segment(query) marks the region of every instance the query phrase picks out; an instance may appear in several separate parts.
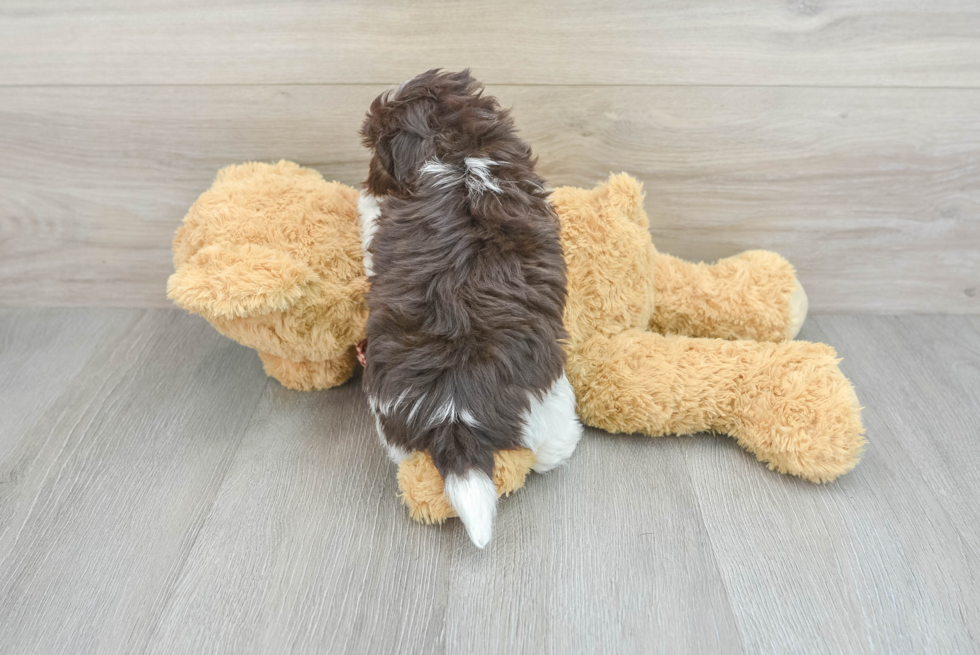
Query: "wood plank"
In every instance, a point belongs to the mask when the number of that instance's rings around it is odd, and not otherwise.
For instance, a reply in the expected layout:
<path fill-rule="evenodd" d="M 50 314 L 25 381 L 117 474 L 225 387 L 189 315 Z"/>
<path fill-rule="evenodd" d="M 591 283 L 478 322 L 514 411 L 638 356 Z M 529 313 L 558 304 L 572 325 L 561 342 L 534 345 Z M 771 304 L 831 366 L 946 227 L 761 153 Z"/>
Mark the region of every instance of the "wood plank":
<path fill-rule="evenodd" d="M 947 419 L 943 407 L 929 402 L 933 394 L 960 393 L 942 373 L 962 365 L 963 356 L 950 357 L 948 350 L 925 364 L 900 363 L 907 349 L 889 350 L 894 332 L 882 339 L 882 324 L 890 323 L 912 338 L 901 345 L 907 348 L 930 333 L 966 324 L 968 317 L 821 317 L 805 326 L 801 338 L 818 340 L 827 335 L 844 358 L 843 369 L 855 382 L 870 443 L 857 469 L 832 484 L 815 486 L 791 477 L 772 475 L 730 440 L 699 436 L 686 448 L 688 468 L 748 652 L 966 652 L 974 649 L 980 629 L 980 560 L 977 556 L 977 512 L 932 486 L 931 479 L 946 476 L 946 487 L 958 488 L 963 496 L 977 494 L 976 474 L 967 471 L 977 432 L 975 419 Z M 930 433 L 960 453 L 964 464 L 951 466 L 939 453 L 929 454 Z M 975 397 L 957 413 L 975 416 L 980 408 Z M 910 406 L 909 389 L 919 401 Z M 902 421 L 914 412 L 917 419 Z"/>
<path fill-rule="evenodd" d="M 51 410 L 26 429 L 3 422 L 0 443 L 15 444 L 0 454 L 0 577 L 0 651 L 7 653 L 48 652 L 108 653 L 140 651 L 150 636 L 211 505 L 265 380 L 255 354 L 217 335 L 205 322 L 172 310 L 101 311 L 96 315 L 117 322 L 120 330 L 105 332 L 90 351 L 78 350 L 85 368 L 52 399 Z M 49 349 L 44 329 L 19 336 L 17 345 L 47 370 L 56 362 L 75 369 L 73 355 Z M 92 311 L 61 311 L 55 321 L 62 341 L 89 322 Z M 48 395 L 47 385 L 34 385 L 30 391 L 39 398 Z M 0 406 L 18 400 L 4 393 Z"/>
<path fill-rule="evenodd" d="M 552 183 L 591 186 L 612 171 L 628 170 L 644 182 L 655 242 L 661 250 L 692 259 L 711 260 L 751 248 L 768 248 L 784 254 L 796 265 L 815 312 L 980 312 L 980 124 L 974 119 L 980 90 L 740 88 L 556 87 L 503 86 L 489 89 L 514 108 L 520 129 L 540 155 L 541 170 Z M 172 234 L 183 214 L 221 166 L 242 161 L 287 158 L 320 170 L 326 177 L 357 185 L 364 175 L 367 157 L 355 134 L 365 107 L 382 86 L 258 86 L 254 87 L 78 88 L 0 89 L 0 172 L 0 305 L 84 305 L 164 307 Z"/>
<path fill-rule="evenodd" d="M 0 84 L 146 84 L 393 83 L 432 67 L 473 67 L 482 78 L 493 84 L 708 84 L 873 86 L 980 86 L 980 9 L 972 0 L 943 0 L 939 2 L 849 0 L 784 2 L 776 0 L 689 2 L 682 0 L 549 1 L 529 3 L 521 0 L 447 5 L 439 0 L 316 3 L 261 0 L 231 6 L 182 0 L 129 1 L 7 0 L 0 9 Z"/>

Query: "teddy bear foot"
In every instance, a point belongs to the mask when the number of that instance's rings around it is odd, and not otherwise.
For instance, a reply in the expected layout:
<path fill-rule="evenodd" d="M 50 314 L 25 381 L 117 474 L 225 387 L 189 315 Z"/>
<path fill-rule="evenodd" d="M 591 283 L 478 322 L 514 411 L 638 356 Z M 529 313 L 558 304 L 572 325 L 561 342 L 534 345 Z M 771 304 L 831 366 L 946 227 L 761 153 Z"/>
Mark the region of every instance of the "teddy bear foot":
<path fill-rule="evenodd" d="M 808 298 L 805 291 L 799 281 L 796 279 L 796 285 L 791 295 L 789 303 L 789 319 L 786 332 L 786 340 L 793 340 L 798 335 L 807 316 L 808 310 Z"/>
<path fill-rule="evenodd" d="M 852 386 L 839 370 L 835 351 L 827 345 L 802 342 L 778 344 L 777 352 L 785 355 L 781 363 L 773 357 L 772 386 L 756 383 L 751 394 L 742 394 L 739 419 L 733 421 L 732 435 L 772 470 L 800 477 L 815 483 L 829 482 L 854 468 L 866 443 L 860 416 L 861 406 Z"/>
<path fill-rule="evenodd" d="M 355 360 L 354 348 L 338 358 L 319 361 L 292 361 L 267 353 L 259 352 L 266 374 L 276 379 L 284 386 L 293 390 L 306 391 L 335 387 L 347 381 L 353 373 Z"/>
<path fill-rule="evenodd" d="M 399 495 L 403 503 L 408 507 L 411 518 L 422 523 L 443 523 L 446 519 L 458 516 L 444 494 L 443 481 L 428 453 L 416 451 L 400 462 L 397 476 L 399 489 Z M 493 478 L 498 497 L 510 494 L 523 486 L 526 477 L 535 464 L 536 458 L 532 451 L 525 449 L 499 451 L 494 454 L 494 473 Z"/>

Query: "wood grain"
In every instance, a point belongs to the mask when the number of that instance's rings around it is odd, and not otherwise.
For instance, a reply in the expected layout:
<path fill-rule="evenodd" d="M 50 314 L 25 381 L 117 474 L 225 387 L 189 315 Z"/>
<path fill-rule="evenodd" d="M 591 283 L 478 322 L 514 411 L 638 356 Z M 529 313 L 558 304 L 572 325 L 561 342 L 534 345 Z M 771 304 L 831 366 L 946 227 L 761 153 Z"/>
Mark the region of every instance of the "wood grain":
<path fill-rule="evenodd" d="M 473 67 L 482 79 L 494 84 L 654 84 L 683 85 L 980 86 L 980 7 L 971 0 L 924 2 L 913 0 L 745 0 L 736 4 L 722 0 L 692 3 L 685 0 L 546 1 L 503 0 L 491 3 L 449 3 L 442 0 L 325 3 L 260 0 L 232 5 L 182 0 L 129 1 L 7 0 L 0 9 L 0 84 L 157 84 L 392 83 L 433 67 Z"/>
<path fill-rule="evenodd" d="M 27 405 L 29 396 L 48 400 L 50 408 L 32 423 L 3 421 L 0 457 L 0 617 L 0 651 L 12 653 L 53 652 L 103 653 L 139 651 L 150 636 L 213 501 L 252 410 L 266 384 L 254 354 L 219 336 L 204 321 L 171 311 L 105 310 L 94 312 L 3 313 L 6 335 L 17 335 L 16 347 L 5 347 L 0 356 L 0 371 L 27 352 L 40 371 L 59 366 L 78 372 L 69 384 L 50 387 L 48 379 L 24 377 L 19 399 L 5 383 L 0 406 Z M 47 347 L 53 330 L 56 344 L 88 336 L 94 345 L 71 350 Z M 43 321 L 44 327 L 25 332 Z"/>
<path fill-rule="evenodd" d="M 980 124 L 974 119 L 980 90 L 590 87 L 495 87 L 490 89 L 515 110 L 520 129 L 540 155 L 541 170 L 552 183 L 591 186 L 612 171 L 630 171 L 645 183 L 654 239 L 660 250 L 695 260 L 712 260 L 751 248 L 776 249 L 795 264 L 815 312 L 980 312 Z M 0 177 L 0 305 L 83 305 L 165 307 L 165 279 L 171 273 L 170 240 L 183 214 L 221 166 L 242 161 L 287 158 L 318 169 L 328 178 L 356 185 L 364 176 L 367 157 L 355 134 L 366 106 L 382 86 L 258 86 L 254 87 L 121 87 L 0 89 Z"/>
<path fill-rule="evenodd" d="M 501 502 L 494 540 L 484 552 L 472 548 L 458 520 L 439 527 L 411 523 L 396 496 L 394 470 L 382 453 L 357 382 L 320 393 L 292 392 L 265 378 L 254 354 L 218 336 L 204 322 L 172 310 L 0 310 L 0 560 L 0 653 L 343 652 L 545 652 L 969 652 L 980 634 L 980 482 L 975 467 L 980 410 L 975 392 L 980 375 L 980 320 L 976 317 L 818 317 L 805 324 L 802 336 L 835 344 L 863 402 L 869 445 L 859 468 L 832 484 L 817 486 L 770 472 L 728 438 L 704 435 L 654 439 L 608 435 L 591 429 L 566 467 L 546 475 L 533 475 L 524 489 Z"/>
<path fill-rule="evenodd" d="M 980 614 L 966 608 L 976 605 L 980 571 L 978 513 L 974 499 L 980 488 L 975 466 L 976 436 L 980 431 L 974 385 L 965 384 L 958 371 L 980 369 L 980 332 L 969 317 L 824 317 L 809 320 L 800 337 L 834 344 L 862 402 L 869 444 L 861 463 L 851 474 L 818 489 L 792 478 L 752 475 L 758 464 L 726 440 L 703 440 L 687 452 L 689 469 L 725 582 L 748 652 L 968 652 L 974 650 L 980 627 Z M 936 336 L 944 334 L 947 347 L 923 357 L 939 343 Z M 827 563 L 818 573 L 811 564 L 816 561 Z"/>
<path fill-rule="evenodd" d="M 117 312 L 86 312 L 72 317 L 70 331 L 61 323 L 64 313 L 56 309 L 46 311 L 6 311 L 0 314 L 0 394 L 3 400 L 0 436 L 0 453 L 10 453 L 18 447 L 18 439 L 36 424 L 58 409 L 58 400 L 77 376 L 83 372 L 90 359 L 106 341 L 117 340 L 123 336 L 128 323 L 118 318 L 129 314 Z M 45 343 L 45 356 L 41 358 L 36 350 L 24 347 L 24 342 Z M 20 469 L 7 470 L 10 479 L 18 478 Z"/>
<path fill-rule="evenodd" d="M 150 652 L 267 652 L 286 649 L 296 652 L 425 652 L 442 628 L 444 608 L 432 602 L 443 595 L 447 564 L 455 530 L 431 530 L 411 523 L 398 501 L 393 469 L 382 451 L 356 381 L 328 392 L 301 394 L 271 382 L 257 408 L 206 524 L 202 529 L 154 637 Z M 212 620 L 215 615 L 230 617 L 225 621 Z"/>
<path fill-rule="evenodd" d="M 642 437 L 611 436 L 591 428 L 574 455 L 574 464 L 543 476 L 533 476 L 520 496 L 508 502 L 500 539 L 495 537 L 495 557 L 489 558 L 466 547 L 464 537 L 450 567 L 449 603 L 446 652 L 547 652 L 551 653 L 644 652 L 742 652 L 742 640 L 730 596 L 720 581 L 718 565 L 681 452 L 670 447 L 673 438 L 654 444 Z"/>
<path fill-rule="evenodd" d="M 814 323 L 820 328 L 817 338 L 835 343 L 850 343 L 870 331 L 876 335 L 861 348 L 852 348 L 841 352 L 856 384 L 863 386 L 862 401 L 870 408 L 864 411 L 891 437 L 880 447 L 890 457 L 904 456 L 917 464 L 922 481 L 930 488 L 932 498 L 941 499 L 942 508 L 933 509 L 932 520 L 949 522 L 959 528 L 971 559 L 980 562 L 980 542 L 977 538 L 980 521 L 980 471 L 974 464 L 980 460 L 980 439 L 956 439 L 959 434 L 980 435 L 980 413 L 973 409 L 980 387 L 980 323 L 975 316 L 965 321 L 939 321 L 927 316 L 875 317 L 866 321 L 848 317 L 839 317 L 832 321 L 820 316 Z M 901 398 L 901 402 L 885 411 L 876 410 L 884 398 Z M 979 624 L 972 634 L 980 634 Z"/>

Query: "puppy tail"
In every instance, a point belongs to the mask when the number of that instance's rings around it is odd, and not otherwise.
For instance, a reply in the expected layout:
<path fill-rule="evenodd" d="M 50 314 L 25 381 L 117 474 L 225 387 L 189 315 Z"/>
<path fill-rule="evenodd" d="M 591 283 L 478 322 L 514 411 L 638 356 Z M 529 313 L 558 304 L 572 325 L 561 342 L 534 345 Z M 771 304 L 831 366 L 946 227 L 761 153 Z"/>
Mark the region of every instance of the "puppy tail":
<path fill-rule="evenodd" d="M 462 521 L 472 542 L 479 548 L 484 548 L 489 542 L 492 536 L 494 519 L 496 514 L 497 495 L 494 483 L 486 473 L 476 468 L 472 468 L 462 475 L 451 473 L 445 477 L 444 488 L 447 497 Z"/>

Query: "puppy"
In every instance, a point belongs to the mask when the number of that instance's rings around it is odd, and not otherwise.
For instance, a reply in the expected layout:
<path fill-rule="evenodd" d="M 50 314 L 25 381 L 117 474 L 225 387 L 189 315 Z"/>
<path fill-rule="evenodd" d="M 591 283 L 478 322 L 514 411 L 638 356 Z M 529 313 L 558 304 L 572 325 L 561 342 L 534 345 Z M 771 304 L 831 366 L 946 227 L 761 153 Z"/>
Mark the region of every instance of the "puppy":
<path fill-rule="evenodd" d="M 475 545 L 482 549 L 491 539 L 497 496 L 492 479 L 495 451 L 525 447 L 536 452 L 536 471 L 547 471 L 570 457 L 581 435 L 573 391 L 564 373 L 565 356 L 559 342 L 566 337 L 562 321 L 565 298 L 565 266 L 559 238 L 559 225 L 528 145 L 516 136 L 513 120 L 466 70 L 455 74 L 431 70 L 374 99 L 361 131 L 364 144 L 373 151 L 369 174 L 359 201 L 366 270 L 371 279 L 364 387 L 382 442 L 396 464 L 411 451 L 428 450 L 445 484 L 445 492 Z"/>

